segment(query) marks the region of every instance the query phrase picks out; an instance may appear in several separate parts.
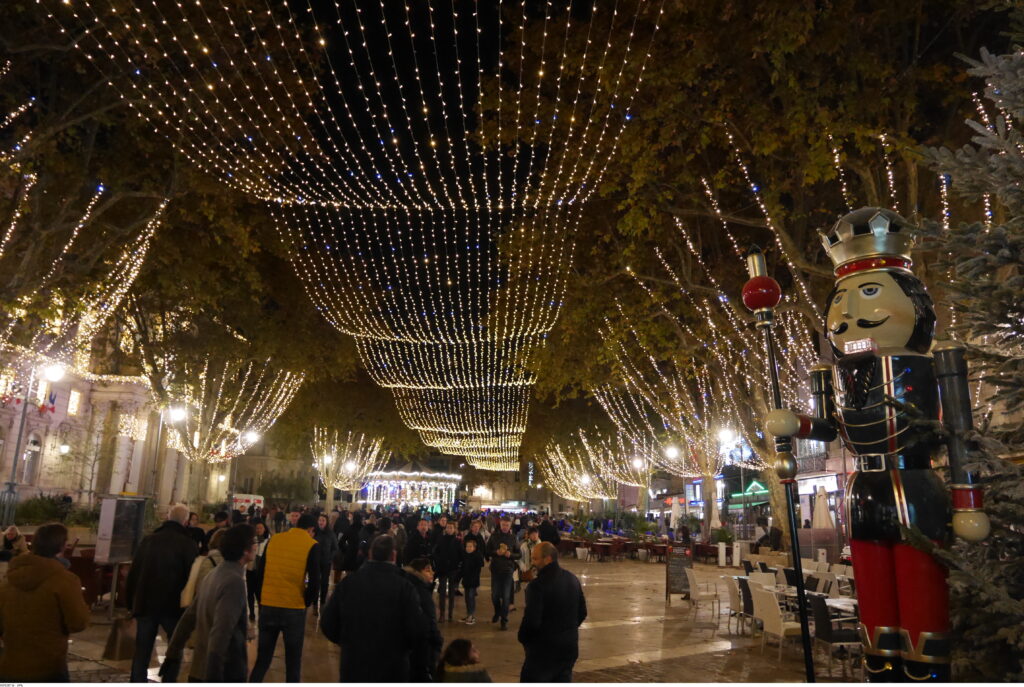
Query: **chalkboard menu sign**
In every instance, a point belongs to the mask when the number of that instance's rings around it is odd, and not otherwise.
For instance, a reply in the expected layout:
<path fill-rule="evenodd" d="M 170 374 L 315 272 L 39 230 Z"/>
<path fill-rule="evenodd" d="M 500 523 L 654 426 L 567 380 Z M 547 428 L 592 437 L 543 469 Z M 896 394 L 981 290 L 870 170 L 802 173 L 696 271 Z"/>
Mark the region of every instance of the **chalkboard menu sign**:
<path fill-rule="evenodd" d="M 666 557 L 667 561 L 666 570 L 666 599 L 672 594 L 682 594 L 688 599 L 690 592 L 686 569 L 693 567 L 692 547 L 687 546 L 670 547 Z"/>
<path fill-rule="evenodd" d="M 95 562 L 99 564 L 118 563 L 130 561 L 143 535 L 147 499 L 132 497 L 106 497 L 102 502 L 98 526 Z"/>

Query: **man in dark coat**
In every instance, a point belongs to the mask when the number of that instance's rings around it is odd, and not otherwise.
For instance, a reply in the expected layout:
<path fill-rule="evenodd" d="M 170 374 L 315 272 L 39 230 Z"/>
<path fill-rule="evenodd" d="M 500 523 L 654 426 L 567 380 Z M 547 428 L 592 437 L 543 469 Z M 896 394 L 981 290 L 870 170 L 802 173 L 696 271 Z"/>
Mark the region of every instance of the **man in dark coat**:
<path fill-rule="evenodd" d="M 409 533 L 404 553 L 403 560 L 409 562 L 421 557 L 431 558 L 433 550 L 433 543 L 429 528 L 429 524 L 426 519 L 420 519 L 416 525 L 416 529 Z"/>
<path fill-rule="evenodd" d="M 533 547 L 531 562 L 538 571 L 537 576 L 526 588 L 526 607 L 518 633 L 518 640 L 524 646 L 525 658 L 520 677 L 520 682 L 571 682 L 573 668 L 578 656 L 578 629 L 587 616 L 587 607 L 581 586 L 575 575 L 559 566 L 557 549 L 549 542 L 542 542 Z"/>
<path fill-rule="evenodd" d="M 541 542 L 549 542 L 553 544 L 557 547 L 560 542 L 560 536 L 556 527 L 551 521 L 550 517 L 545 516 L 538 529 Z"/>
<path fill-rule="evenodd" d="M 448 521 L 446 525 L 445 533 L 439 537 L 435 543 L 433 551 L 433 564 L 437 582 L 439 597 L 439 622 L 444 622 L 446 617 L 453 619 L 455 600 L 458 587 L 460 567 L 463 550 L 462 542 L 456 536 L 456 523 Z"/>
<path fill-rule="evenodd" d="M 521 555 L 515 536 L 511 531 L 511 522 L 506 516 L 500 520 L 499 529 L 492 534 L 487 543 L 486 556 L 490 562 L 492 603 L 494 607 L 492 622 L 500 621 L 500 630 L 507 630 L 509 608 L 512 602 L 514 585 L 513 575 L 518 566 L 517 562 Z"/>
<path fill-rule="evenodd" d="M 418 592 L 395 564 L 397 554 L 393 537 L 381 534 L 371 543 L 370 559 L 354 573 L 346 576 L 337 586 L 321 616 L 321 630 L 328 639 L 341 647 L 340 682 L 407 682 L 410 677 L 410 656 L 414 647 L 421 646 L 427 641 L 428 621 L 422 610 Z"/>
<path fill-rule="evenodd" d="M 169 641 L 181 616 L 181 593 L 187 582 L 192 564 L 198 553 L 196 543 L 185 530 L 190 515 L 186 506 L 176 505 L 170 509 L 167 520 L 151 534 L 144 538 L 136 551 L 126 582 L 126 599 L 136 621 L 136 645 L 131 670 L 131 682 L 148 682 L 147 672 L 158 630 L 162 626 Z"/>

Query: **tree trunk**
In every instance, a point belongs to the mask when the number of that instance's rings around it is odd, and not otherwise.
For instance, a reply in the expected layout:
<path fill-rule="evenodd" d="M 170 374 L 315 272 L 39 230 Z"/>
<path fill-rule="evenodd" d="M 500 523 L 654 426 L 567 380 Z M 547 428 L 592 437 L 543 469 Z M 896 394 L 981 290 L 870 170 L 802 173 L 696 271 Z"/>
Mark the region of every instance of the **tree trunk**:
<path fill-rule="evenodd" d="M 702 491 L 704 516 L 702 525 L 703 537 L 705 540 L 710 541 L 712 528 L 716 527 L 718 523 L 715 522 L 717 510 L 717 492 L 713 474 L 702 474 L 703 487 Z"/>
<path fill-rule="evenodd" d="M 783 534 L 783 550 L 790 550 L 790 531 L 787 511 L 788 507 L 785 487 L 781 482 L 773 465 L 764 470 L 762 474 L 770 494 L 770 500 L 773 517 L 773 525 L 782 530 Z"/>

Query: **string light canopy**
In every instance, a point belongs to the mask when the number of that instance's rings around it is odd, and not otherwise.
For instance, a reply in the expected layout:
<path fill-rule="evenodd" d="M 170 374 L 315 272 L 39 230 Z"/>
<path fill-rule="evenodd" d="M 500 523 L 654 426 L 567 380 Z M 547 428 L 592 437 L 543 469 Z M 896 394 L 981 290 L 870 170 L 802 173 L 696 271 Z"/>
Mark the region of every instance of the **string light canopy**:
<path fill-rule="evenodd" d="M 424 3 L 359 0 L 352 2 L 137 2 L 126 11 L 117 0 L 42 1 L 65 34 L 83 36 L 76 45 L 136 111 L 195 164 L 270 206 L 293 262 L 317 310 L 340 331 L 353 335 L 374 381 L 393 391 L 401 418 L 429 445 L 485 469 L 516 470 L 533 379 L 529 365 L 560 312 L 581 209 L 595 191 L 629 121 L 661 13 L 661 1 L 618 0 L 612 5 L 515 1 Z M 499 260 L 499 244 L 510 248 Z"/>
<path fill-rule="evenodd" d="M 32 215 L 32 205 L 40 202 L 33 195 L 38 179 L 37 173 L 24 171 L 23 159 L 33 135 L 31 130 L 22 135 L 15 135 L 15 144 L 0 150 L 0 173 L 10 176 L 14 191 L 8 220 L 0 237 L 0 272 L 8 275 L 0 292 L 9 306 L 0 312 L 0 346 L 10 344 L 13 352 L 25 349 L 67 366 L 88 367 L 90 348 L 96 334 L 123 301 L 138 275 L 168 202 L 164 197 L 151 213 L 143 216 L 143 228 L 107 259 L 98 260 L 101 267 L 86 279 L 68 283 L 62 274 L 82 258 L 84 242 L 100 243 L 104 212 L 118 202 L 102 182 L 95 187 L 79 216 L 67 223 L 66 230 L 60 231 L 54 255 L 42 257 L 42 264 L 25 267 L 26 255 L 40 254 L 37 227 L 26 222 Z M 11 133 L 13 126 L 34 104 L 34 99 L 29 99 L 0 119 L 0 135 Z M 66 220 L 48 217 L 34 222 L 46 222 L 50 231 L 62 228 Z M 0 81 L 11 69 L 8 61 L 0 71 Z M 45 202 L 53 205 L 55 198 Z M 48 313 L 41 316 L 32 312 Z"/>
<path fill-rule="evenodd" d="M 371 438 L 350 431 L 344 434 L 338 430 L 319 427 L 315 427 L 312 448 L 314 459 L 313 465 L 322 483 L 329 493 L 335 489 L 350 491 L 361 489 L 363 484 L 371 473 L 377 472 L 387 465 L 391 452 L 383 450 L 383 438 Z"/>
<path fill-rule="evenodd" d="M 579 435 L 577 435 L 564 442 L 550 442 L 546 448 L 543 458 L 538 462 L 544 477 L 544 486 L 565 499 L 582 502 L 593 499 L 611 499 L 617 497 L 617 484 L 596 465 Z"/>
<path fill-rule="evenodd" d="M 156 368 L 147 363 L 145 369 L 155 403 L 165 411 L 169 445 L 194 463 L 220 463 L 242 454 L 261 439 L 291 402 L 304 380 L 304 374 L 273 370 L 266 362 L 230 359 L 220 362 L 207 358 L 198 363 L 175 361 L 166 367 Z"/>

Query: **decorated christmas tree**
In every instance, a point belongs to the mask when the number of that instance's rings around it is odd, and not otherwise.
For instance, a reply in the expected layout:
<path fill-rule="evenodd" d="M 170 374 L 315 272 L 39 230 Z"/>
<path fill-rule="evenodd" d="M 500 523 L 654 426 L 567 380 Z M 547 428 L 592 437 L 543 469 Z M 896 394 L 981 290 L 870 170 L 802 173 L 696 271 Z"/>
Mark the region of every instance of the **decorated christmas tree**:
<path fill-rule="evenodd" d="M 960 680 L 1004 681 L 1024 679 L 1024 469 L 1019 462 L 1024 456 L 1024 215 L 1024 136 L 1017 126 L 1024 121 L 1024 52 L 995 56 L 983 51 L 980 61 L 972 61 L 970 74 L 986 80 L 985 96 L 991 104 L 992 117 L 979 101 L 979 121 L 968 122 L 975 132 L 972 143 L 954 152 L 946 149 L 928 151 L 931 163 L 943 176 L 957 200 L 978 208 L 981 221 L 934 231 L 941 253 L 947 256 L 950 279 L 945 289 L 953 309 L 951 335 L 969 347 L 979 449 L 975 455 L 993 531 L 980 543 L 957 542 L 951 549 L 934 551 L 950 569 L 954 660 Z"/>

